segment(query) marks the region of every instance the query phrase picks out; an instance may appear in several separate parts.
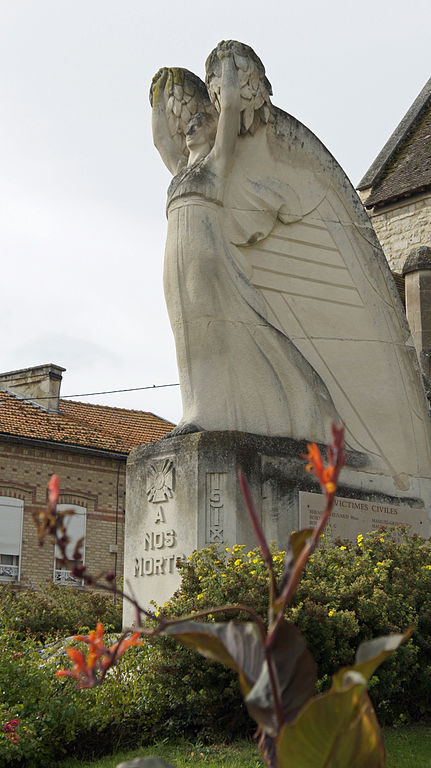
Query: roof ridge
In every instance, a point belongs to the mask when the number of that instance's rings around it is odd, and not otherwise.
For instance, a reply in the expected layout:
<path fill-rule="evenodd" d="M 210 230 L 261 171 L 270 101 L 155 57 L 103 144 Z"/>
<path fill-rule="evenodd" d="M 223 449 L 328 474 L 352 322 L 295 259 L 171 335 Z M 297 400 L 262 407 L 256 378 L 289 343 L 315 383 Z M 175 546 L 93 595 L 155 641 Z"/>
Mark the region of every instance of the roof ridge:
<path fill-rule="evenodd" d="M 153 413 L 153 412 L 135 409 L 129 409 L 115 406 L 111 406 L 93 403 L 88 403 L 63 397 L 64 398 L 59 398 L 60 402 L 71 403 L 88 407 L 106 409 L 113 411 L 117 411 L 129 413 L 143 414 L 153 416 L 156 418 L 169 424 L 173 423 L 168 420 Z"/>
<path fill-rule="evenodd" d="M 380 179 L 392 157 L 406 137 L 431 97 L 431 77 L 430 77 L 411 106 L 385 144 L 357 186 L 358 190 L 366 189 L 374 185 Z"/>

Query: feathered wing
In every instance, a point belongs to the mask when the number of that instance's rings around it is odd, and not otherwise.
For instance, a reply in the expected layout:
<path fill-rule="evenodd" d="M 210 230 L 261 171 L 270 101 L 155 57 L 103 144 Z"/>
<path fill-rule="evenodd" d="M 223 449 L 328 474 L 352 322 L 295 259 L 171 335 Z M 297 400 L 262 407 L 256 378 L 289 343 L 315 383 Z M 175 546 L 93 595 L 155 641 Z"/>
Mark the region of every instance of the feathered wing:
<path fill-rule="evenodd" d="M 188 154 L 185 137 L 188 122 L 197 112 L 218 115 L 210 100 L 205 83 L 195 74 L 184 68 L 161 68 L 153 78 L 150 90 L 150 102 L 153 107 L 161 97 L 160 91 L 164 91 L 165 110 L 168 133 L 182 155 L 187 158 Z"/>
<path fill-rule="evenodd" d="M 308 129 L 280 110 L 275 110 L 275 123 L 240 141 L 226 202 L 230 217 L 229 238 L 247 275 L 264 299 L 268 321 L 290 338 L 326 384 L 338 412 L 345 423 L 349 446 L 374 457 L 374 465 L 395 478 L 399 488 L 406 482 L 405 476 L 430 477 L 431 453 L 430 429 L 427 406 L 417 360 L 406 318 L 389 269 L 366 214 L 345 174 L 325 148 Z"/>

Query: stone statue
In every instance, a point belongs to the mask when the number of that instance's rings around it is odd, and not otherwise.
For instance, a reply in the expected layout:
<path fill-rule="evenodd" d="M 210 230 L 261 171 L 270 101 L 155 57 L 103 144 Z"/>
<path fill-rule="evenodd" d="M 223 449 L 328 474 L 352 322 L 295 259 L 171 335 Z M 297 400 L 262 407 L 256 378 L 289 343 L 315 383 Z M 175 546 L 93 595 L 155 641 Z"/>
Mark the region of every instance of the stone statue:
<path fill-rule="evenodd" d="M 236 222 L 235 202 L 240 208 L 248 207 L 253 215 L 256 204 L 247 202 L 247 194 L 257 194 L 252 190 L 257 181 L 249 181 L 250 189 L 232 199 L 231 180 L 239 142 L 238 129 L 240 118 L 245 132 L 250 128 L 249 120 L 266 123 L 270 115 L 268 87 L 262 64 L 253 65 L 247 75 L 255 79 L 261 107 L 256 100 L 244 110 L 240 75 L 234 51 L 240 44 L 222 43 L 212 55 L 213 93 L 219 116 L 209 100 L 205 86 L 186 70 L 161 70 L 153 80 L 152 91 L 154 136 L 156 145 L 167 166 L 175 175 L 168 192 L 168 228 L 164 273 L 165 294 L 176 346 L 184 416 L 171 435 L 201 430 L 237 430 L 262 434 L 325 439 L 336 412 L 326 386 L 287 335 L 270 318 L 262 295 L 250 281 L 248 263 L 237 247 L 231 234 L 232 224 L 242 230 L 241 237 L 246 242 L 256 242 L 266 236 L 255 229 L 262 224 L 246 211 L 249 221 L 242 221 L 240 209 Z M 261 228 L 271 229 L 276 216 L 271 212 L 262 214 L 271 224 L 264 222 Z M 271 181 L 268 193 L 274 195 Z"/>
<path fill-rule="evenodd" d="M 345 173 L 318 139 L 296 119 L 270 104 L 271 87 L 261 61 L 251 48 L 235 41 L 221 42 L 206 61 L 206 85 L 186 69 L 161 69 L 153 79 L 150 96 L 153 109 L 153 134 L 156 147 L 174 177 L 168 191 L 168 228 L 164 272 L 165 295 L 176 345 L 184 416 L 173 434 L 202 430 L 234 430 L 327 442 L 331 420 L 345 420 L 348 446 L 367 454 L 375 470 L 393 477 L 396 488 L 408 490 L 409 476 L 430 477 L 431 440 L 426 401 L 407 322 L 388 267 L 369 220 Z"/>

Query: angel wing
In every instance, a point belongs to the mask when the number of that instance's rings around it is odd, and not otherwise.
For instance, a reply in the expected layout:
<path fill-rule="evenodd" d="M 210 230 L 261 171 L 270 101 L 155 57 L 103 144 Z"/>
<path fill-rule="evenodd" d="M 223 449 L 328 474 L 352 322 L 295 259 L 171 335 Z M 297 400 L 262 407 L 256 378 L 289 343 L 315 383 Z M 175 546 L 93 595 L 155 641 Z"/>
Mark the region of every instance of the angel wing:
<path fill-rule="evenodd" d="M 158 106 L 160 115 L 164 120 L 159 120 L 157 128 L 161 133 L 165 132 L 174 143 L 179 154 L 185 158 L 189 157 L 185 137 L 188 122 L 197 112 L 218 115 L 210 100 L 205 83 L 193 73 L 186 69 L 178 68 L 161 68 L 152 79 L 149 98 L 155 114 Z"/>
<path fill-rule="evenodd" d="M 393 477 L 397 489 L 408 490 L 408 476 L 430 478 L 431 442 L 429 416 L 417 359 L 406 318 L 388 266 L 366 213 L 345 174 L 327 150 L 307 128 L 281 110 L 275 109 L 275 122 L 253 136 L 246 136 L 238 141 L 238 151 L 225 203 L 230 212 L 229 239 L 236 248 L 241 264 L 247 263 L 248 277 L 263 297 L 269 322 L 289 337 L 325 382 L 337 410 L 346 425 L 348 445 L 375 458 L 373 466 Z"/>

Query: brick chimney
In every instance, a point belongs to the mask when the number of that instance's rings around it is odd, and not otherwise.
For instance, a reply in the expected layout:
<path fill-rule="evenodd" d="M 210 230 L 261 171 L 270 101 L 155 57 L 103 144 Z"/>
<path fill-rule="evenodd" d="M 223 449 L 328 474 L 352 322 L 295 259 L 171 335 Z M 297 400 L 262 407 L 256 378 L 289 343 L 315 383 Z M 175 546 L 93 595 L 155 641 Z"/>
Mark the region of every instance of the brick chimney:
<path fill-rule="evenodd" d="M 0 387 L 8 390 L 22 397 L 30 400 L 45 410 L 52 412 L 59 412 L 59 403 L 60 389 L 62 378 L 62 374 L 66 369 L 53 364 L 47 364 L 29 368 L 12 371 L 0 374 Z"/>
<path fill-rule="evenodd" d="M 406 312 L 412 335 L 413 341 L 424 376 L 429 384 L 431 371 L 430 365 L 431 359 L 431 248 L 427 246 L 421 246 L 411 250 L 403 267 L 403 274 L 405 279 Z"/>

